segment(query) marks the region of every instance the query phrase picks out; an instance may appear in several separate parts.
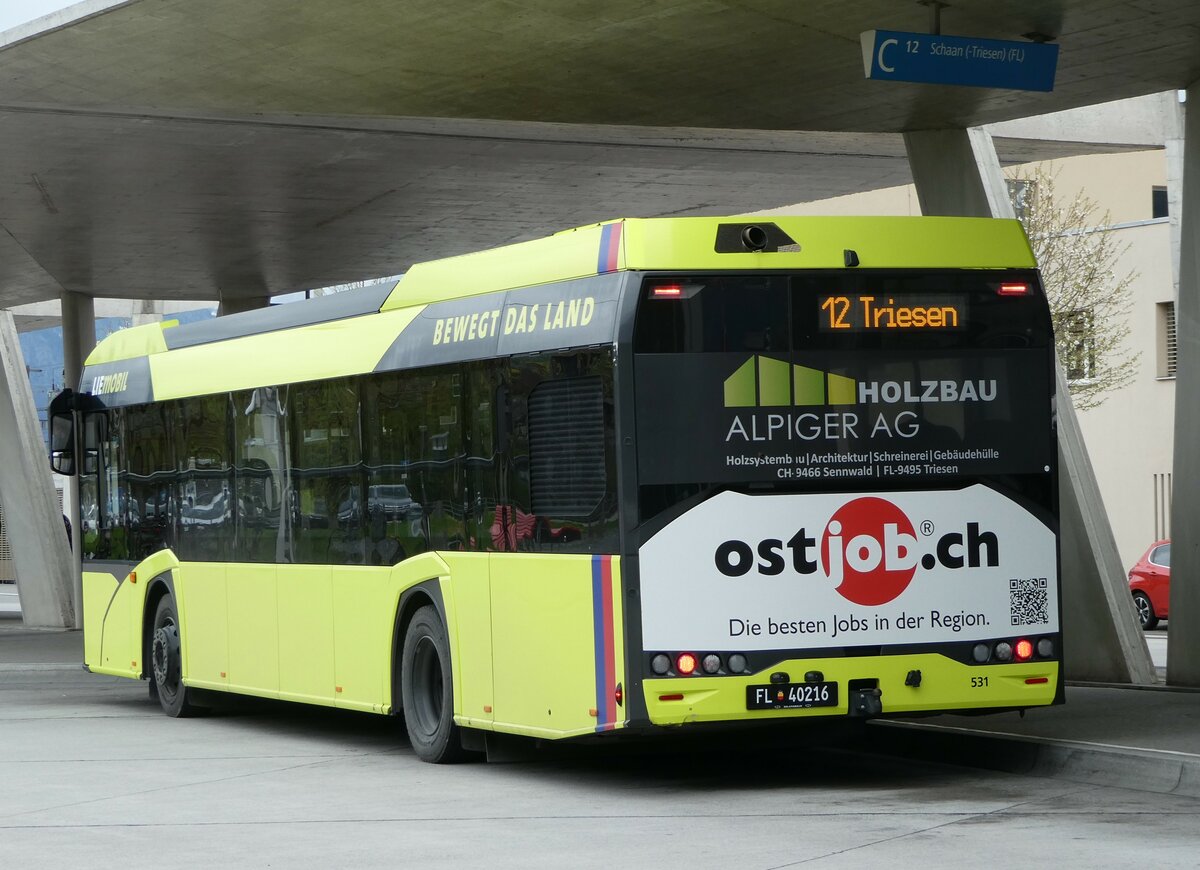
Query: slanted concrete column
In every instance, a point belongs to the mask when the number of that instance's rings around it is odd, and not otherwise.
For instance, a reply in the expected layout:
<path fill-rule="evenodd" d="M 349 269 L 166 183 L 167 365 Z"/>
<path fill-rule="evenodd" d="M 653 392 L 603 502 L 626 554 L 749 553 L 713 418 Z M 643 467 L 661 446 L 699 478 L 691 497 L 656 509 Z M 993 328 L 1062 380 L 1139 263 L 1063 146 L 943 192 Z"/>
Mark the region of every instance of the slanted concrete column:
<path fill-rule="evenodd" d="M 1057 417 L 1059 437 L 1060 498 L 1064 655 L 1067 677 L 1071 680 L 1148 683 L 1154 680 L 1154 668 L 1128 592 L 1127 581 L 1061 369 L 1057 367 Z M 1015 216 L 991 137 L 985 130 L 973 129 L 922 131 L 905 134 L 905 143 L 923 214 L 929 215 L 973 216 L 1011 218 Z"/>
<path fill-rule="evenodd" d="M 72 561 L 48 463 L 47 454 L 13 317 L 9 310 L 0 310 L 0 502 L 4 507 L 4 521 L 13 556 L 24 623 L 32 627 L 69 628 L 76 624 L 72 595 Z"/>
<path fill-rule="evenodd" d="M 904 135 L 907 154 L 922 211 L 926 215 L 962 216 L 1011 218 L 1015 216 L 991 136 L 987 131 L 981 128 L 909 132 Z"/>
<path fill-rule="evenodd" d="M 1184 111 L 1184 129 L 1178 301 L 1176 305 L 1177 365 L 1174 431 L 1173 498 L 1171 518 L 1172 554 L 1168 651 L 1168 682 L 1175 685 L 1200 686 L 1200 573 L 1200 437 L 1200 344 L 1200 81 L 1187 88 L 1187 101 Z"/>
<path fill-rule="evenodd" d="M 71 292 L 63 292 L 61 296 L 61 307 L 63 330 L 64 368 L 64 382 L 67 387 L 77 391 L 84 361 L 95 345 L 95 324 L 94 301 L 93 297 Z M 82 628 L 82 536 L 79 509 L 79 490 L 78 475 L 68 478 L 64 507 L 73 529 L 72 539 L 74 628 Z"/>
<path fill-rule="evenodd" d="M 227 297 L 222 295 L 218 308 L 217 317 L 269 307 L 270 297 L 265 295 L 241 297 Z"/>

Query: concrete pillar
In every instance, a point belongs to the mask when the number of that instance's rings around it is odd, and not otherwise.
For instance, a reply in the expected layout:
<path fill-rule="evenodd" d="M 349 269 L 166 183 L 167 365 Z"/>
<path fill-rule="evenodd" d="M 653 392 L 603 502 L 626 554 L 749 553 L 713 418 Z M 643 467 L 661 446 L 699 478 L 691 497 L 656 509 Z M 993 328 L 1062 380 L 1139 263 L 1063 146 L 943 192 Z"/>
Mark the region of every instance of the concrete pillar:
<path fill-rule="evenodd" d="M 1057 417 L 1059 437 L 1060 498 L 1064 655 L 1068 680 L 1148 683 L 1154 681 L 1154 671 L 1144 637 L 1139 628 L 1112 531 L 1103 505 L 1060 365 L 1057 372 Z M 1014 213 L 991 137 L 986 131 L 976 128 L 905 133 L 905 144 L 923 214 L 1012 218 Z"/>
<path fill-rule="evenodd" d="M 1200 432 L 1200 358 L 1200 80 L 1188 87 L 1184 118 L 1179 277 L 1176 323 L 1178 349 L 1174 430 L 1173 501 L 1171 516 L 1172 553 L 1167 682 L 1177 685 L 1200 687 L 1200 586 L 1195 580 L 1200 569 L 1200 450 L 1195 433 Z"/>
<path fill-rule="evenodd" d="M 45 446 L 13 317 L 9 310 L 0 310 L 0 470 L 0 502 L 4 507 L 4 521 L 14 560 L 18 591 L 25 624 L 32 627 L 69 628 L 76 624 L 72 593 L 72 561 L 54 489 Z"/>
<path fill-rule="evenodd" d="M 64 369 L 64 385 L 77 391 L 84 361 L 95 345 L 95 318 L 93 297 L 65 291 L 61 294 L 61 310 L 63 329 Z M 68 478 L 64 507 L 71 522 L 73 531 L 72 539 L 74 628 L 82 628 L 82 537 L 79 510 L 79 492 L 78 475 Z M 77 456 L 83 455 L 77 449 Z"/>
<path fill-rule="evenodd" d="M 154 322 L 160 322 L 163 318 L 163 302 L 159 300 L 132 300 L 131 326 L 139 326 Z"/>
<path fill-rule="evenodd" d="M 252 296 L 227 298 L 223 294 L 218 307 L 217 317 L 269 307 L 270 302 L 270 296 Z"/>
<path fill-rule="evenodd" d="M 964 216 L 1011 218 L 1015 216 L 991 136 L 983 128 L 913 131 L 903 136 L 922 212 L 926 215 Z"/>

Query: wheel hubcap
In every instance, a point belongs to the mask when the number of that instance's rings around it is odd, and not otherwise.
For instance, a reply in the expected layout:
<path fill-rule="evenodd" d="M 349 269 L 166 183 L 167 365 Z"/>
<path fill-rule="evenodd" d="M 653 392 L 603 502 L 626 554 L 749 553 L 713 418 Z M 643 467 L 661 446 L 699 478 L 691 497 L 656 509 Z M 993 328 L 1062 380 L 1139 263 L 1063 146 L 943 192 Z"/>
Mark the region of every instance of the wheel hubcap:
<path fill-rule="evenodd" d="M 160 689 L 170 695 L 174 695 L 179 686 L 179 636 L 177 626 L 172 622 L 168 621 L 156 629 L 153 636 L 151 660 L 156 683 Z"/>

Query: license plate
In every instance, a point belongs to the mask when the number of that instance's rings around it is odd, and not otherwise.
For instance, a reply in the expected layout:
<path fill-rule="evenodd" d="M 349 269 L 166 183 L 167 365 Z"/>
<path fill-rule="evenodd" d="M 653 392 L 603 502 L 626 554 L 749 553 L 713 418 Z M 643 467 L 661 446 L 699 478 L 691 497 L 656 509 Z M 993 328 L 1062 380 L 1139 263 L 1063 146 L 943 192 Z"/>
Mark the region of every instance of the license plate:
<path fill-rule="evenodd" d="M 789 709 L 838 706 L 838 684 L 834 682 L 813 682 L 811 683 L 785 683 L 766 685 L 750 685 L 746 687 L 747 710 L 776 709 Z"/>

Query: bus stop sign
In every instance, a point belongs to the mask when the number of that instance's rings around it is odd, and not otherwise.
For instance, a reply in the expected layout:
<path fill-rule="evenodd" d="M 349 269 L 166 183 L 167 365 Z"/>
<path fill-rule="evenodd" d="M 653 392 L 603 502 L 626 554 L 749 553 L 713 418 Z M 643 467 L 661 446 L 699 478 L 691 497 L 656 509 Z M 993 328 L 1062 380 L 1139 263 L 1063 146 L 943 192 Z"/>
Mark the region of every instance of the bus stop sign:
<path fill-rule="evenodd" d="M 1053 89 L 1059 46 L 1054 44 L 877 30 L 860 34 L 866 79 L 1049 92 Z"/>

